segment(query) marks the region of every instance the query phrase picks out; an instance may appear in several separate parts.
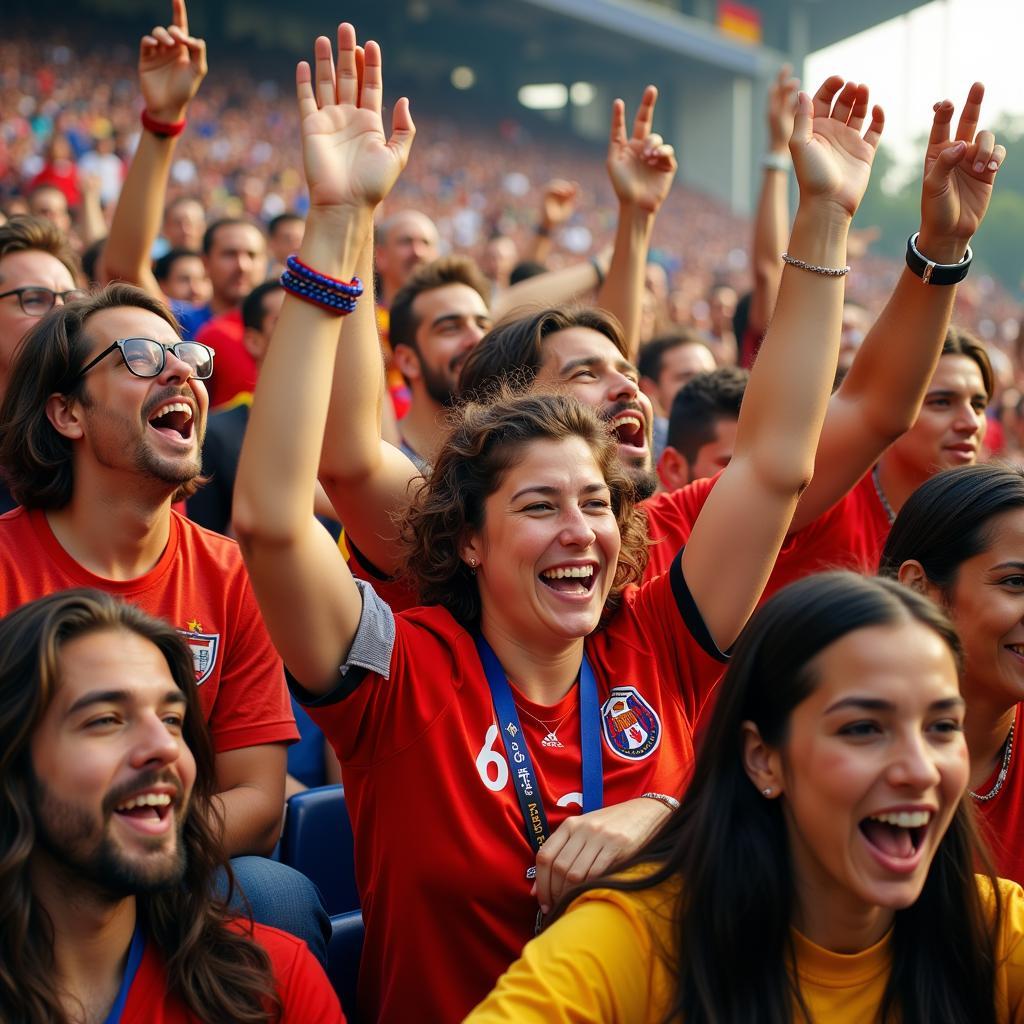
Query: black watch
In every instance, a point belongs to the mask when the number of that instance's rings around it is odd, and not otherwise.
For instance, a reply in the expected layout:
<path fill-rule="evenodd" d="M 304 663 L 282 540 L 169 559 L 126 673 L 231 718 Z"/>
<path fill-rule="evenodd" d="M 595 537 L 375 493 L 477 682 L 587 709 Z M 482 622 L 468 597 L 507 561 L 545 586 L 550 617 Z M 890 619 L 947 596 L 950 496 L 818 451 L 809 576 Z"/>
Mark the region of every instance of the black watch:
<path fill-rule="evenodd" d="M 908 240 L 906 262 L 911 271 L 925 283 L 935 285 L 949 285 L 961 282 L 968 274 L 973 257 L 973 253 L 969 245 L 962 260 L 956 264 L 938 264 L 928 259 L 917 249 L 916 244 L 920 232 L 916 232 Z"/>

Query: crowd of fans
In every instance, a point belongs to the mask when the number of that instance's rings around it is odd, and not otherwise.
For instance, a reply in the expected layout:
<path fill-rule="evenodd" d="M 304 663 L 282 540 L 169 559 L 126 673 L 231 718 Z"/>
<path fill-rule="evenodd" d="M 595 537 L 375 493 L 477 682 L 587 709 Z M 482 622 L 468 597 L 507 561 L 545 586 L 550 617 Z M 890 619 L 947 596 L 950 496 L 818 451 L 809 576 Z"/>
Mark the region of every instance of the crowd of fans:
<path fill-rule="evenodd" d="M 905 266 L 870 254 L 871 234 L 852 229 L 886 121 L 865 86 L 833 76 L 810 93 L 783 67 L 770 88 L 757 210 L 749 223 L 675 182 L 675 147 L 656 132 L 657 89 L 611 107 L 606 154 L 508 122 L 455 123 L 385 94 L 380 48 L 344 23 L 297 68 L 297 90 L 226 65 L 208 70 L 205 43 L 189 33 L 184 0 L 173 0 L 171 23 L 143 36 L 137 53 L 70 40 L 7 37 L 0 45 L 0 898 L 0 1019 L 35 1021 L 732 1021 L 1024 1022 L 1024 773 L 1018 752 L 1024 691 L 1024 383 L 1013 302 L 973 269 L 971 248 L 1007 152 L 983 123 L 984 86 L 935 104 L 924 154 L 920 224 L 909 225 Z M 339 780 L 351 823 L 360 913 L 357 996 L 342 988 L 323 894 L 275 848 L 293 794 Z"/>

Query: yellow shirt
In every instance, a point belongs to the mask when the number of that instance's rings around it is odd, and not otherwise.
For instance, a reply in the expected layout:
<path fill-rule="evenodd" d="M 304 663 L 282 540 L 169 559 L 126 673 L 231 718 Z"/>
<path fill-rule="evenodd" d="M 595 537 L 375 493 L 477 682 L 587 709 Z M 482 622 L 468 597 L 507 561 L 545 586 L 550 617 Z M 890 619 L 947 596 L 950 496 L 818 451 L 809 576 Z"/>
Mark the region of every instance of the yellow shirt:
<path fill-rule="evenodd" d="M 503 974 L 491 995 L 466 1018 L 467 1024 L 592 1024 L 652 1024 L 662 1021 L 675 992 L 674 956 L 666 952 L 675 945 L 673 920 L 678 883 L 671 882 L 636 894 L 597 889 L 582 896 L 562 918 L 526 946 L 520 959 Z M 889 934 L 873 947 L 853 955 L 834 954 L 794 931 L 799 986 L 813 1021 L 823 1024 L 862 1024 L 876 1020 L 889 972 Z M 1024 890 L 1014 882 L 1000 881 L 1004 915 L 998 946 L 1000 964 L 995 978 L 999 1022 L 1024 1022 Z M 979 879 L 982 890 L 992 894 L 985 880 Z M 958 941 L 956 936 L 942 936 L 940 941 Z"/>

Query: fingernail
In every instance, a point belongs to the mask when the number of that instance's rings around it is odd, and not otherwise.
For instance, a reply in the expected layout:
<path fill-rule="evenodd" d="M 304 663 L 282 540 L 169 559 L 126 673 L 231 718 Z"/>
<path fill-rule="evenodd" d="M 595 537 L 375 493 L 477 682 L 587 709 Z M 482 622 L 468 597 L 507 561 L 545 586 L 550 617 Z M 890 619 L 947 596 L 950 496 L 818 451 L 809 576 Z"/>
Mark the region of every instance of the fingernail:
<path fill-rule="evenodd" d="M 984 170 L 985 166 L 981 161 L 975 163 L 973 168 L 975 172 L 980 172 Z"/>
<path fill-rule="evenodd" d="M 550 909 L 548 905 L 544 904 L 541 904 L 540 908 L 543 914 L 546 915 L 548 914 Z"/>
<path fill-rule="evenodd" d="M 988 167 L 989 171 L 995 171 L 998 167 L 998 162 L 994 159 L 989 162 Z"/>

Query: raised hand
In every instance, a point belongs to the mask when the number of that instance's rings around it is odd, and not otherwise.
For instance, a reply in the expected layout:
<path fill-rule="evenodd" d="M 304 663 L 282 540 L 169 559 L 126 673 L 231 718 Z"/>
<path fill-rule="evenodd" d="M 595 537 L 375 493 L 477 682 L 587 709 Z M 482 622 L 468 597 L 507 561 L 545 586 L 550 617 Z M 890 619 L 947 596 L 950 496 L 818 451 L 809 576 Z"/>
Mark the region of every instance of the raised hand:
<path fill-rule="evenodd" d="M 368 42 L 364 49 L 357 47 L 354 26 L 344 23 L 338 26 L 338 62 L 336 70 L 330 40 L 322 36 L 315 41 L 315 83 L 308 62 L 299 62 L 296 77 L 304 163 L 312 208 L 358 206 L 372 208 L 388 194 L 407 162 L 415 132 L 406 97 L 398 100 L 393 111 L 391 137 L 385 137 L 381 115 L 383 88 L 381 52 L 376 42 Z"/>
<path fill-rule="evenodd" d="M 166 27 L 158 26 L 141 39 L 138 66 L 140 85 L 148 114 L 157 121 L 172 123 L 182 119 L 188 104 L 194 96 L 207 72 L 206 49 L 205 42 L 189 35 L 185 0 L 172 0 L 172 24 Z"/>
<path fill-rule="evenodd" d="M 770 152 L 785 153 L 792 135 L 796 108 L 796 98 L 800 83 L 798 79 L 792 77 L 792 67 L 788 64 L 784 64 L 769 89 L 766 113 Z"/>
<path fill-rule="evenodd" d="M 609 176 L 619 201 L 653 214 L 657 212 L 669 192 L 677 167 L 673 147 L 664 143 L 661 136 L 651 132 L 654 110 L 658 94 L 655 86 L 651 85 L 646 88 L 634 122 L 632 137 L 627 137 L 625 126 L 625 106 L 620 98 L 613 103 L 607 165 Z"/>
<path fill-rule="evenodd" d="M 800 92 L 790 147 L 802 200 L 817 199 L 829 202 L 851 217 L 859 206 L 867 186 L 873 161 L 884 124 L 884 114 L 880 106 L 873 106 L 869 129 L 861 136 L 861 130 L 867 117 L 869 95 L 867 85 L 843 81 L 840 76 L 832 76 L 823 83 L 812 100 L 806 93 Z"/>
<path fill-rule="evenodd" d="M 958 123 L 955 140 L 949 137 L 954 107 L 948 99 L 935 105 L 933 123 L 926 150 L 922 196 L 922 237 L 926 242 L 941 246 L 944 242 L 961 243 L 961 249 L 978 229 L 988 207 L 996 174 L 1006 155 L 1005 147 L 996 144 L 992 131 L 977 131 L 984 91 L 982 83 L 975 83 L 970 89 Z M 940 252 L 933 258 L 944 260 Z"/>
<path fill-rule="evenodd" d="M 542 201 L 541 225 L 549 230 L 558 227 L 567 221 L 575 209 L 579 188 L 578 183 L 561 179 L 553 179 L 545 185 Z"/>

